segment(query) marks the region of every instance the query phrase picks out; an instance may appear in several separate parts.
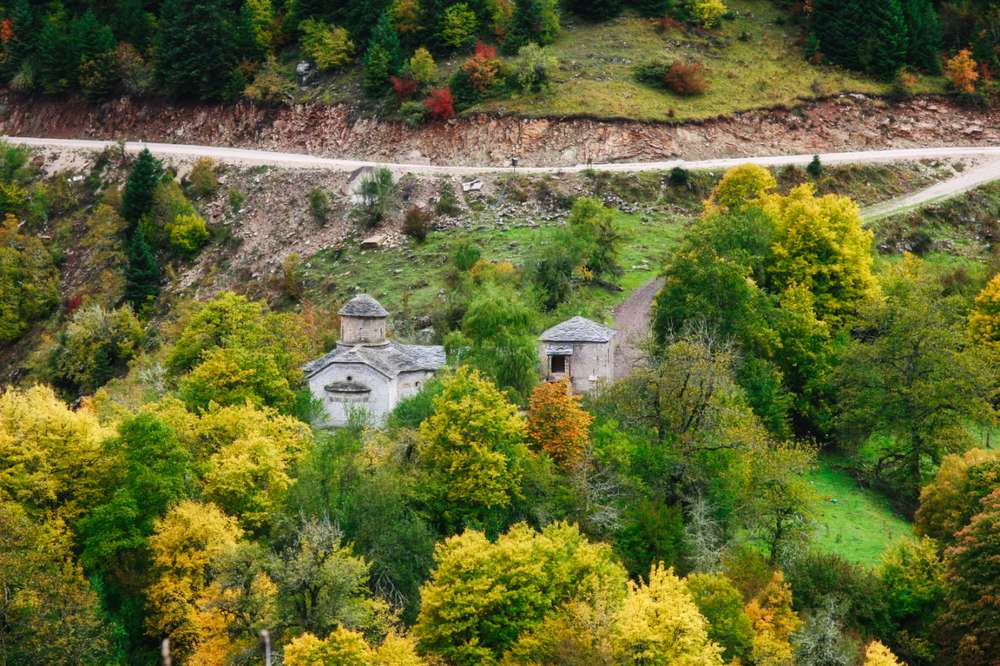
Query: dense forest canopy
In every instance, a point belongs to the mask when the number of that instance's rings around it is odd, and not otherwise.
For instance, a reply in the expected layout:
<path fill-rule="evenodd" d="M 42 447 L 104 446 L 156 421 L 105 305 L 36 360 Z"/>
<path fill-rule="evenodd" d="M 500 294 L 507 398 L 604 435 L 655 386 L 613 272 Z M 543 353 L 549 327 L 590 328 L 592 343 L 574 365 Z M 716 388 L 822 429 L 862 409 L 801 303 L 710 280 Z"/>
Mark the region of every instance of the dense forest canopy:
<path fill-rule="evenodd" d="M 625 237 L 614 212 L 597 197 L 571 200 L 565 225 L 544 231 L 522 266 L 489 260 L 469 241 L 456 245 L 447 260 L 448 295 L 441 314 L 451 366 L 396 408 L 383 427 L 324 428 L 321 410 L 305 388 L 301 366 L 332 343 L 305 308 L 274 307 L 229 291 L 169 309 L 163 280 L 208 241 L 196 203 L 220 186 L 212 165 L 202 161 L 182 180 L 151 154 L 100 159 L 126 165 L 121 189 L 84 181 L 75 195 L 39 178 L 26 150 L 6 146 L 0 171 L 9 206 L 28 226 L 5 225 L 0 266 L 5 336 L 15 341 L 58 307 L 54 268 L 63 260 L 26 233 L 44 216 L 86 200 L 85 227 L 105 270 L 96 291 L 65 304 L 55 335 L 44 339 L 29 364 L 30 380 L 0 393 L 0 662 L 5 663 L 156 663 L 163 638 L 177 664 L 259 664 L 263 628 L 284 664 L 898 664 L 991 664 L 1000 644 L 996 614 L 1000 463 L 975 433 L 995 422 L 1000 280 L 962 282 L 917 256 L 879 260 L 855 202 L 843 195 L 817 193 L 815 177 L 789 188 L 760 166 L 737 167 L 720 179 L 661 267 L 665 283 L 655 302 L 652 340 L 631 373 L 581 397 L 564 382 L 539 384 L 535 362 L 539 319 L 586 285 L 610 288 L 621 276 Z M 833 449 L 855 457 L 857 474 L 915 521 L 916 534 L 889 546 L 876 563 L 859 565 L 816 545 L 819 498 L 808 474 Z M 674 171 L 663 179 L 684 189 L 691 175 Z M 376 204 L 358 203 L 359 224 Z M 287 298 L 301 298 L 301 289 L 286 283 Z"/>

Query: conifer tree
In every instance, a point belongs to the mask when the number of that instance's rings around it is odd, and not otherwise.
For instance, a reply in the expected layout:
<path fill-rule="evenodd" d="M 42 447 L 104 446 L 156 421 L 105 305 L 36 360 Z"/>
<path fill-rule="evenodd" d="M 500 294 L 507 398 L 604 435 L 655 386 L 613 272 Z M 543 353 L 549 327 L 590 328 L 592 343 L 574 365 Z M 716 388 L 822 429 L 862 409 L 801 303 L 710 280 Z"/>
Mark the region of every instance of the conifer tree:
<path fill-rule="evenodd" d="M 128 263 L 125 273 L 126 280 L 125 295 L 127 301 L 131 303 L 136 310 L 141 309 L 158 294 L 161 274 L 160 267 L 149 245 L 141 228 L 137 227 L 133 232 L 131 241 L 128 248 Z"/>
<path fill-rule="evenodd" d="M 935 74 L 941 72 L 941 62 L 939 53 L 942 37 L 940 22 L 936 11 L 930 0 L 903 0 L 902 8 L 907 27 L 908 43 L 907 60 L 909 64 Z"/>
<path fill-rule="evenodd" d="M 402 64 L 403 59 L 398 36 L 387 15 L 383 14 L 372 32 L 368 48 L 364 57 L 364 75 L 363 84 L 367 93 L 372 96 L 378 96 L 386 91 L 386 84 L 390 75 L 398 72 Z"/>
<path fill-rule="evenodd" d="M 857 17 L 857 21 L 866 23 L 868 28 L 867 36 L 862 43 L 860 60 L 863 70 L 889 81 L 906 62 L 908 43 L 906 24 L 899 0 L 867 0 L 865 11 Z"/>
<path fill-rule="evenodd" d="M 163 175 L 162 163 L 154 157 L 148 149 L 144 149 L 137 158 L 130 171 L 124 187 L 122 198 L 122 216 L 133 226 L 137 224 L 141 217 L 149 211 L 152 205 L 153 194 Z"/>
<path fill-rule="evenodd" d="M 63 21 L 56 18 L 46 20 L 38 36 L 35 48 L 35 59 L 37 63 L 37 82 L 45 93 L 56 93 L 67 89 L 76 83 L 76 65 L 70 36 Z"/>
<path fill-rule="evenodd" d="M 238 36 L 234 14 L 222 0 L 167 0 L 161 9 L 158 63 L 159 75 L 166 87 L 176 94 L 210 100 L 221 99 L 225 96 L 232 80 L 237 62 L 236 40 Z"/>

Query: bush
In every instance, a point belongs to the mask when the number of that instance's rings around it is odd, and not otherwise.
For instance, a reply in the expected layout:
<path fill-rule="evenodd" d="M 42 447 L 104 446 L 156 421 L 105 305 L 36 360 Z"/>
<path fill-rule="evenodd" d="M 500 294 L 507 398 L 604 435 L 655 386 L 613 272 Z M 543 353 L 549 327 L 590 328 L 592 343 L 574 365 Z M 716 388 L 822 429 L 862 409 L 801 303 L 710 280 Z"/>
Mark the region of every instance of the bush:
<path fill-rule="evenodd" d="M 414 53 L 409 62 L 409 75 L 422 86 L 427 86 L 433 84 L 437 77 L 437 68 L 434 59 L 428 50 L 423 47 L 419 47 Z"/>
<path fill-rule="evenodd" d="M 302 262 L 300 256 L 295 253 L 291 253 L 282 262 L 281 291 L 289 298 L 294 301 L 300 301 L 304 293 L 303 274 Z"/>
<path fill-rule="evenodd" d="M 426 238 L 430 230 L 431 216 L 429 212 L 422 208 L 418 207 L 411 207 L 405 214 L 403 226 L 403 233 L 418 242 L 423 242 Z"/>
<path fill-rule="evenodd" d="M 704 28 L 714 28 L 718 26 L 720 21 L 727 12 L 727 9 L 722 0 L 692 0 L 690 7 L 691 13 L 695 20 Z"/>
<path fill-rule="evenodd" d="M 689 185 L 690 175 L 688 171 L 681 167 L 674 167 L 669 174 L 669 180 L 671 185 L 680 187 Z"/>
<path fill-rule="evenodd" d="M 315 221 L 324 225 L 328 218 L 330 210 L 330 205 L 329 198 L 326 192 L 319 188 L 314 188 L 309 192 L 308 197 L 309 209 L 311 214 Z"/>
<path fill-rule="evenodd" d="M 945 74 L 956 91 L 970 95 L 976 93 L 976 83 L 980 77 L 978 66 L 971 53 L 968 49 L 964 49 L 945 62 Z"/>
<path fill-rule="evenodd" d="M 228 199 L 230 208 L 233 213 L 238 213 L 246 199 L 245 195 L 240 191 L 234 188 L 229 188 Z"/>
<path fill-rule="evenodd" d="M 454 116 L 454 100 L 450 88 L 444 87 L 445 88 L 432 89 L 429 94 L 424 103 L 425 107 L 435 120 L 446 120 Z"/>
<path fill-rule="evenodd" d="M 257 73 L 253 81 L 244 91 L 244 95 L 252 101 L 259 104 L 274 105 L 290 103 L 296 90 L 294 82 L 288 79 L 285 75 L 274 56 L 269 56 Z"/>
<path fill-rule="evenodd" d="M 429 111 L 423 102 L 412 101 L 408 101 L 400 104 L 400 113 L 405 123 L 411 127 L 418 127 L 424 123 L 429 115 Z"/>
<path fill-rule="evenodd" d="M 392 75 L 389 80 L 398 103 L 402 104 L 411 98 L 416 92 L 418 88 L 418 84 L 414 79 L 408 78 L 402 78 Z"/>
<path fill-rule="evenodd" d="M 347 30 L 343 28 L 311 18 L 301 22 L 300 28 L 303 34 L 301 41 L 302 50 L 316 65 L 320 70 L 325 71 L 337 68 L 348 62 L 354 50 L 354 45 Z"/>
<path fill-rule="evenodd" d="M 206 157 L 198 159 L 194 165 L 188 177 L 190 185 L 190 191 L 197 197 L 204 197 L 213 195 L 218 191 L 219 185 L 219 181 L 215 174 L 215 165 L 214 161 Z"/>
<path fill-rule="evenodd" d="M 470 8 L 468 4 L 463 2 L 451 6 L 446 9 L 442 18 L 441 37 L 444 43 L 454 48 L 461 48 L 471 45 L 477 32 L 477 16 Z"/>
<path fill-rule="evenodd" d="M 501 62 L 497 57 L 495 48 L 477 41 L 473 56 L 466 60 L 462 68 L 468 79 L 468 84 L 481 96 L 487 94 L 496 83 L 501 64 Z"/>
<path fill-rule="evenodd" d="M 809 176 L 815 180 L 819 179 L 823 174 L 823 167 L 819 155 L 815 155 L 806 168 L 806 171 Z"/>
<path fill-rule="evenodd" d="M 438 215 L 457 215 L 460 211 L 459 203 L 452 182 L 446 178 L 441 181 L 435 210 Z"/>
<path fill-rule="evenodd" d="M 472 269 L 481 258 L 481 250 L 470 242 L 461 242 L 452 253 L 452 263 L 459 272 L 466 272 Z"/>
<path fill-rule="evenodd" d="M 551 72 L 557 65 L 556 59 L 536 43 L 532 42 L 519 50 L 517 59 L 514 65 L 513 79 L 520 90 L 535 93 L 540 92 L 548 87 L 551 79 Z"/>
<path fill-rule="evenodd" d="M 361 202 L 355 210 L 355 215 L 365 227 L 374 227 L 383 219 L 396 194 L 396 185 L 391 172 L 385 168 L 379 168 L 374 170 L 362 179 L 359 191 Z"/>
<path fill-rule="evenodd" d="M 127 94 L 139 96 L 148 93 L 153 87 L 155 80 L 154 67 L 146 61 L 135 47 L 127 43 L 120 43 L 115 51 L 114 64 L 118 77 L 124 90 Z"/>
<path fill-rule="evenodd" d="M 705 69 L 702 64 L 694 61 L 679 61 L 672 64 L 664 79 L 664 83 L 668 89 L 679 95 L 686 96 L 703 95 L 709 87 L 705 76 Z"/>
<path fill-rule="evenodd" d="M 184 256 L 194 256 L 210 237 L 204 219 L 193 213 L 177 215 L 166 227 L 170 246 L 173 250 Z"/>

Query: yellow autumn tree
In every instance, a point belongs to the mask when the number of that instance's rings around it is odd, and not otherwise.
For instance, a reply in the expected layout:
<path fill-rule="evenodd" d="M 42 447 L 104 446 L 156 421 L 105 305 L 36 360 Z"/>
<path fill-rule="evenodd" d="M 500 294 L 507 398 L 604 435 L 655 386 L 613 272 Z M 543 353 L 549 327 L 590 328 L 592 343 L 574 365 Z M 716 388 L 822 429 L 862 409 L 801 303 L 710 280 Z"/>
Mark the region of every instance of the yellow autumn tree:
<path fill-rule="evenodd" d="M 1000 351 L 1000 274 L 994 276 L 982 291 L 976 297 L 974 307 L 969 316 L 969 334 L 973 340 Z"/>
<path fill-rule="evenodd" d="M 580 397 L 571 392 L 568 380 L 564 379 L 557 382 L 539 384 L 533 391 L 529 400 L 528 421 L 528 436 L 535 446 L 549 454 L 557 463 L 564 467 L 571 467 L 580 461 L 589 440 L 589 428 L 593 420 L 592 416 L 580 406 Z"/>
<path fill-rule="evenodd" d="M 286 666 L 423 666 L 426 662 L 417 654 L 415 642 L 409 637 L 390 632 L 381 645 L 377 649 L 370 647 L 360 633 L 340 627 L 331 632 L 325 639 L 320 639 L 310 633 L 306 633 L 292 640 L 285 649 L 284 662 Z"/>
<path fill-rule="evenodd" d="M 745 611 L 753 626 L 755 634 L 752 645 L 752 662 L 758 666 L 790 666 L 794 663 L 791 637 L 801 623 L 792 606 L 792 592 L 781 571 L 775 571 L 768 583 L 747 605 Z"/>
<path fill-rule="evenodd" d="M 475 370 L 464 365 L 442 380 L 442 391 L 433 399 L 434 413 L 420 425 L 421 444 L 419 450 L 422 464 L 428 475 L 428 491 L 444 512 L 456 522 L 480 518 L 493 509 L 506 507 L 519 492 L 522 460 L 525 453 L 526 424 L 517 409 L 497 387 Z"/>
<path fill-rule="evenodd" d="M 865 659 L 862 666 L 905 666 L 887 647 L 877 640 L 873 640 L 868 645 L 865 652 Z"/>
<path fill-rule="evenodd" d="M 154 534 L 148 539 L 152 562 L 153 582 L 147 590 L 147 599 L 151 612 L 146 622 L 151 636 L 169 636 L 176 653 L 185 655 L 198 638 L 196 624 L 197 600 L 208 584 L 209 567 L 215 558 L 236 545 L 243 533 L 235 519 L 225 515 L 215 505 L 186 500 L 172 507 L 164 517 L 156 521 Z"/>
<path fill-rule="evenodd" d="M 47 387 L 36 386 L 25 390 L 9 389 L 0 393 L 0 500 L 9 499 L 20 503 L 31 515 L 51 512 L 68 521 L 76 519 L 84 510 L 97 504 L 102 494 L 101 480 L 110 458 L 103 453 L 102 441 L 112 435 L 113 431 L 101 425 L 93 412 L 85 406 L 73 411 Z"/>
<path fill-rule="evenodd" d="M 816 196 L 812 184 L 807 183 L 793 189 L 788 195 L 769 194 L 762 201 L 765 213 L 774 221 L 776 237 L 771 249 L 773 256 L 768 272 L 772 290 L 778 294 L 794 286 L 803 287 L 812 294 L 815 313 L 821 321 L 840 321 L 877 288 L 872 268 L 873 232 L 863 229 L 859 206 L 850 198 L 838 195 Z"/>
<path fill-rule="evenodd" d="M 721 212 L 742 210 L 774 190 L 777 186 L 777 182 L 773 175 L 765 168 L 755 164 L 746 164 L 729 169 L 714 189 L 710 197 L 705 203 L 705 214 L 710 215 Z"/>
<path fill-rule="evenodd" d="M 614 621 L 613 636 L 614 652 L 623 663 L 630 663 L 668 666 L 713 666 L 722 664 L 722 648 L 708 639 L 708 623 L 700 613 L 684 582 L 661 563 L 651 569 L 648 582 L 629 583 L 628 594 Z"/>

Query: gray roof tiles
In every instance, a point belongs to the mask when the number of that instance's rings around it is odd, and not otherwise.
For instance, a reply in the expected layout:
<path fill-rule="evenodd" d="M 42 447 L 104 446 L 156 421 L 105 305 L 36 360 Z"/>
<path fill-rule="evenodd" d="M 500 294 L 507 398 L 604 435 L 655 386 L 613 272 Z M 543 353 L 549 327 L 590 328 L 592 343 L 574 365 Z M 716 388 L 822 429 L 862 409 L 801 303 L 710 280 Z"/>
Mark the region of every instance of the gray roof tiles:
<path fill-rule="evenodd" d="M 606 343 L 610 342 L 615 333 L 615 330 L 580 316 L 576 316 L 544 331 L 539 339 L 544 342 L 554 342 L 558 343 L 581 342 Z"/>
<path fill-rule="evenodd" d="M 338 314 L 342 316 L 359 317 L 368 317 L 377 318 L 390 316 L 385 309 L 378 301 L 368 294 L 359 294 L 351 299 L 340 309 Z"/>
<path fill-rule="evenodd" d="M 384 345 L 372 346 L 359 345 L 353 346 L 339 344 L 335 349 L 323 356 L 303 366 L 306 375 L 311 376 L 334 363 L 342 364 L 355 363 L 366 365 L 389 377 L 395 377 L 404 372 L 427 370 L 432 371 L 443 367 L 447 361 L 443 346 L 408 345 L 391 341 Z"/>

